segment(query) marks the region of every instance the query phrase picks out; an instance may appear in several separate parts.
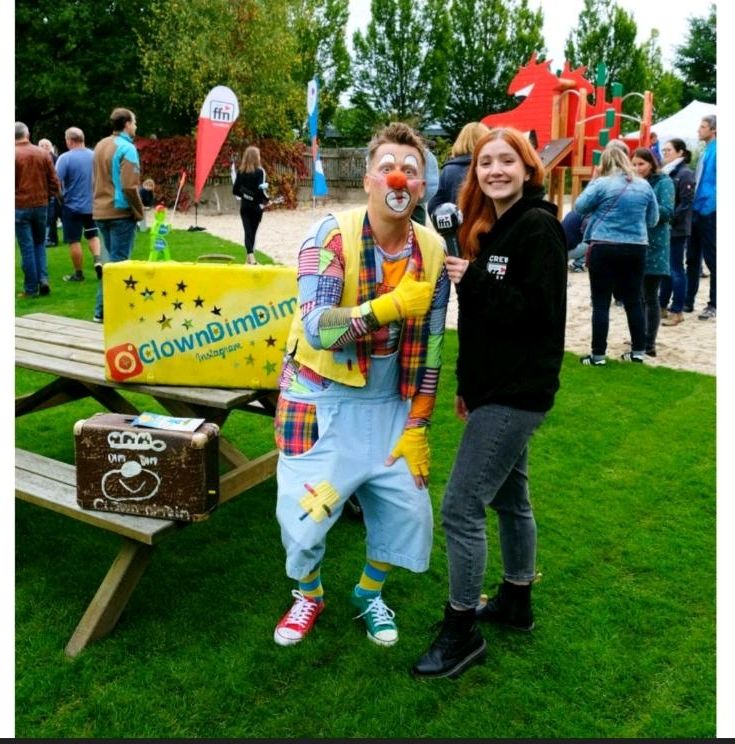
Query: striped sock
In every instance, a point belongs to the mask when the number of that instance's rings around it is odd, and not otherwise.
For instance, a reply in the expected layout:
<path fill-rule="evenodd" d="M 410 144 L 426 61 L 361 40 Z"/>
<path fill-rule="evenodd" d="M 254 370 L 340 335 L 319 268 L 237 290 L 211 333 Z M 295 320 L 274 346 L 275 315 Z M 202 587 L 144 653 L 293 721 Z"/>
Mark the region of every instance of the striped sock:
<path fill-rule="evenodd" d="M 355 593 L 360 596 L 366 596 L 371 597 L 380 594 L 388 573 L 392 568 L 391 564 L 368 559 L 364 567 L 363 572 L 358 583 L 355 588 Z"/>
<path fill-rule="evenodd" d="M 323 601 L 324 590 L 321 582 L 320 569 L 318 565 L 314 570 L 299 580 L 299 590 L 305 597 L 309 597 L 319 602 Z"/>

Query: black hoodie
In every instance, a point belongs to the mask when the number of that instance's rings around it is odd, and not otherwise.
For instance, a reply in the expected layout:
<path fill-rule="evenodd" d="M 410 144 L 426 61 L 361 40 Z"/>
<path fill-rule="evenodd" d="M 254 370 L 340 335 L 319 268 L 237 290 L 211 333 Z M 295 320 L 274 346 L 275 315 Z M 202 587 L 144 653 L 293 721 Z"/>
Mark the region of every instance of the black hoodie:
<path fill-rule="evenodd" d="M 536 196 L 524 196 L 504 213 L 489 232 L 480 235 L 480 251 L 457 286 L 459 306 L 459 352 L 457 365 L 458 395 L 462 396 L 469 410 L 491 403 L 532 411 L 547 411 L 552 407 L 555 393 L 559 387 L 559 373 L 563 357 L 566 314 L 567 254 L 564 233 L 556 217 L 556 206 Z"/>

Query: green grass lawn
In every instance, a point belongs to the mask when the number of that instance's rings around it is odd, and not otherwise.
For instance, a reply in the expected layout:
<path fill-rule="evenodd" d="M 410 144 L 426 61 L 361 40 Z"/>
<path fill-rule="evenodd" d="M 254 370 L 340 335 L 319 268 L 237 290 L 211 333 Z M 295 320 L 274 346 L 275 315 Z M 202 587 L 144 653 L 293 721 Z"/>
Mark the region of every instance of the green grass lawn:
<path fill-rule="evenodd" d="M 434 636 L 429 625 L 440 618 L 447 591 L 444 536 L 438 522 L 438 509 L 463 426 L 452 414 L 456 333 L 447 333 L 440 393 L 432 429 L 432 492 L 436 527 L 431 569 L 421 576 L 395 569 L 385 587 L 386 602 L 396 610 L 402 639 L 394 648 L 371 645 L 347 598 L 365 559 L 362 524 L 345 517 L 332 530 L 323 572 L 328 604 L 312 636 L 298 646 L 281 649 L 272 640 L 273 625 L 291 602 L 275 510 L 275 481 L 267 481 L 160 545 L 115 632 L 70 661 L 62 650 L 119 546 L 117 537 L 23 502 L 16 502 L 16 733 L 17 737 L 168 738 L 510 738 L 715 737 L 715 378 L 703 375 L 613 362 L 603 369 L 583 368 L 572 354 L 566 356 L 557 404 L 531 443 L 530 477 L 539 535 L 538 570 L 543 576 L 534 589 L 536 629 L 529 635 L 484 626 L 489 659 L 457 680 L 415 681 L 408 670 Z M 72 423 L 100 409 L 94 402 L 82 401 L 17 420 L 17 445 L 73 463 Z M 90 270 L 84 286 L 61 283 L 70 263 L 64 248 L 49 249 L 52 295 L 16 303 L 16 313 L 43 311 L 91 318 L 96 283 Z M 243 247 L 200 233 L 174 232 L 170 242 L 174 258 L 189 261 L 204 253 L 230 253 L 243 261 Z M 234 415 L 222 432 L 237 443 L 258 441 L 264 453 L 273 445 L 270 419 Z M 489 585 L 501 577 L 494 515 L 489 514 Z M 16 392 L 29 392 L 45 378 L 37 373 L 17 371 Z M 147 258 L 147 237 L 142 235 L 133 257 Z M 150 399 L 132 396 L 143 407 L 160 411 Z"/>

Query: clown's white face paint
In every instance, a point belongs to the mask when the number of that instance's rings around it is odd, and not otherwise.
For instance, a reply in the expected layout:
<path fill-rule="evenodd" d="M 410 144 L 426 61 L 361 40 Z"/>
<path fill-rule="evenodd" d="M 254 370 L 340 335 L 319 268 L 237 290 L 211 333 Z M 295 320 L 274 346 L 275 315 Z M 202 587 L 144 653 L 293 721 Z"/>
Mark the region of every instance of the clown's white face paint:
<path fill-rule="evenodd" d="M 410 167 L 414 169 L 417 174 L 419 171 L 419 165 L 418 160 L 414 155 L 408 154 L 404 160 L 404 164 L 406 167 Z"/>
<path fill-rule="evenodd" d="M 376 154 L 376 164 L 368 175 L 374 185 L 381 189 L 387 189 L 383 201 L 392 212 L 399 215 L 405 213 L 418 201 L 423 185 L 419 160 L 413 153 L 413 148 L 406 147 L 407 152 L 400 152 L 405 148 L 395 145 L 385 145 L 398 150 Z"/>

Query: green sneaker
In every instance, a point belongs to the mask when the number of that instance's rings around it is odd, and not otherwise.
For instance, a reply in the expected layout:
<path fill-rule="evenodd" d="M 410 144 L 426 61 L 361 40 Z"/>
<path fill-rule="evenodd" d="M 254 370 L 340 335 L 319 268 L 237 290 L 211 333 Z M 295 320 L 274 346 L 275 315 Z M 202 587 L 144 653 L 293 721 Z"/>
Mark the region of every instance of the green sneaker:
<path fill-rule="evenodd" d="M 394 645 L 398 639 L 398 630 L 394 621 L 395 613 L 384 603 L 380 594 L 373 596 L 359 596 L 354 589 L 351 598 L 351 603 L 361 611 L 354 619 L 363 618 L 366 626 L 368 638 L 379 645 L 388 646 Z"/>

